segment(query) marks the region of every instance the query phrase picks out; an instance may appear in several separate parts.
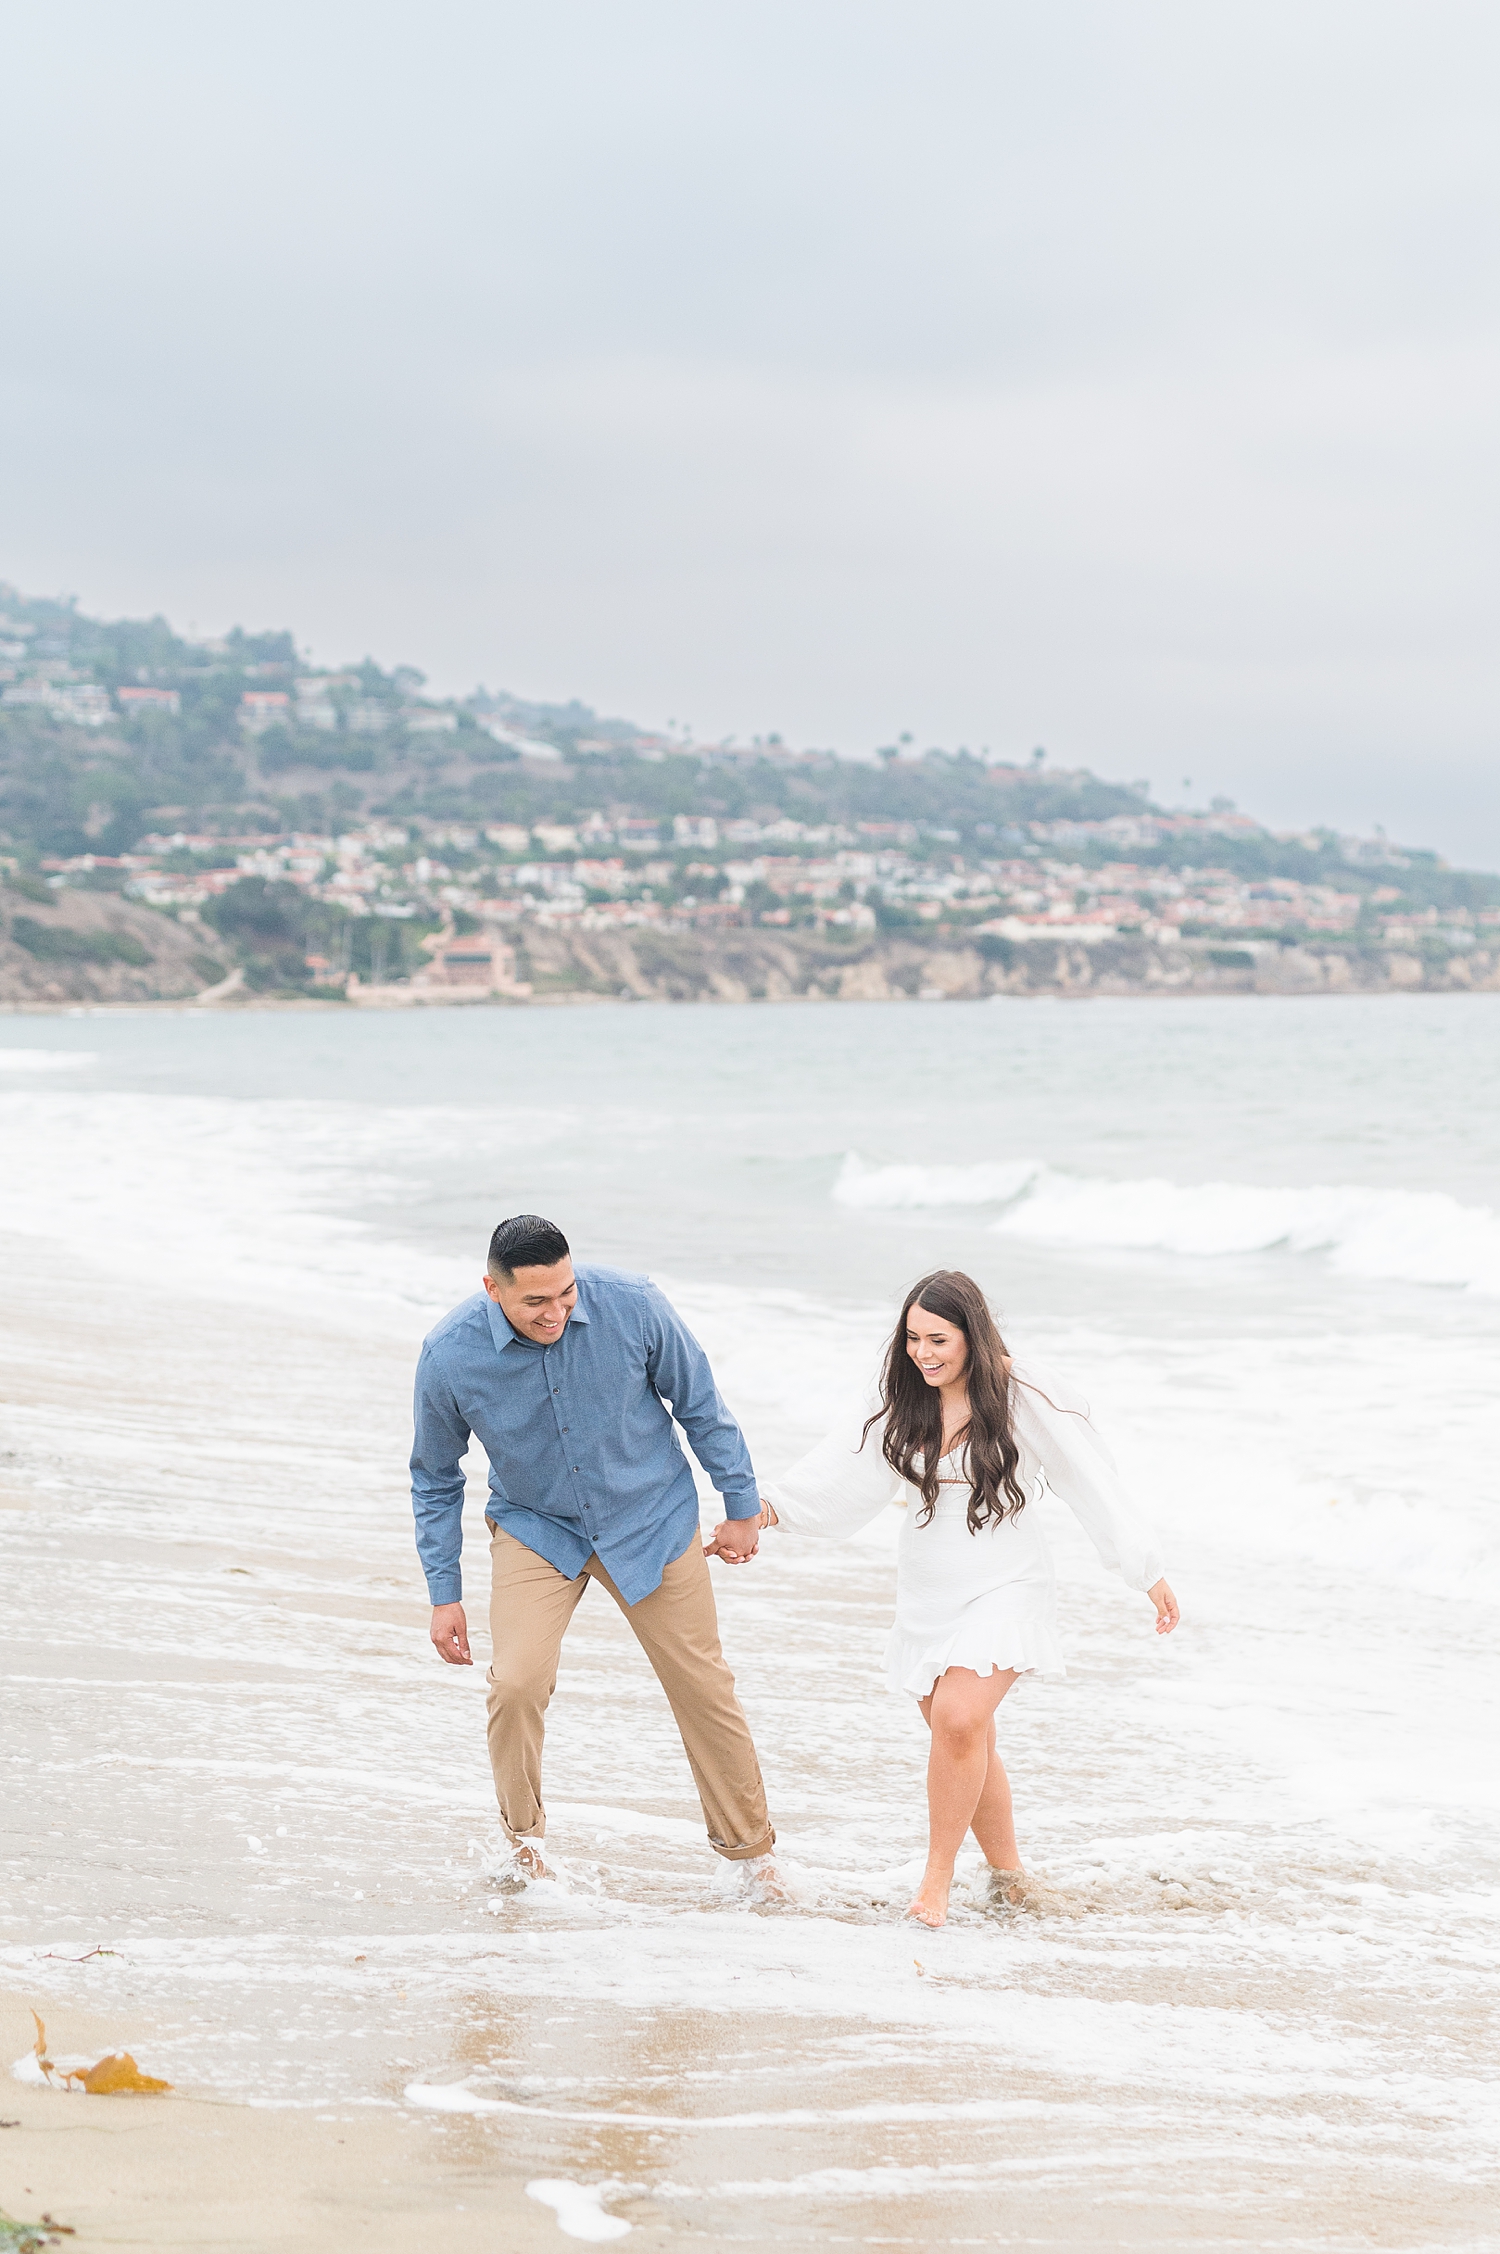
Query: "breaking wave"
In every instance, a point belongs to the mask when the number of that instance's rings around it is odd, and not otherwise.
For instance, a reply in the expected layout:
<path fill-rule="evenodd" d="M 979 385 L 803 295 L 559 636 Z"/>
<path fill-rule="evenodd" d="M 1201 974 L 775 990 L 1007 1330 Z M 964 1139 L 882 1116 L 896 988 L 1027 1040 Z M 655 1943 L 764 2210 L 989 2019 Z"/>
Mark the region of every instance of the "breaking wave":
<path fill-rule="evenodd" d="M 871 1167 L 852 1151 L 846 1158 L 833 1190 L 835 1201 L 849 1206 L 886 1209 L 1005 1204 L 1021 1195 L 1045 1169 L 1038 1160 L 953 1166 L 905 1164 Z"/>
<path fill-rule="evenodd" d="M 866 1209 L 907 1209 L 964 1205 L 1004 1207 L 993 1227 L 997 1233 L 1030 1242 L 1088 1249 L 1158 1252 L 1203 1258 L 1281 1250 L 1326 1256 L 1332 1269 L 1352 1275 L 1461 1287 L 1500 1294 L 1500 1217 L 1489 1207 L 1465 1206 L 1447 1193 L 1335 1185 L 1285 1188 L 1226 1182 L 1184 1185 L 1161 1179 L 1118 1180 L 1072 1175 L 1033 1161 L 957 1166 L 869 1165 L 851 1152 L 833 1189 L 837 1202 Z"/>

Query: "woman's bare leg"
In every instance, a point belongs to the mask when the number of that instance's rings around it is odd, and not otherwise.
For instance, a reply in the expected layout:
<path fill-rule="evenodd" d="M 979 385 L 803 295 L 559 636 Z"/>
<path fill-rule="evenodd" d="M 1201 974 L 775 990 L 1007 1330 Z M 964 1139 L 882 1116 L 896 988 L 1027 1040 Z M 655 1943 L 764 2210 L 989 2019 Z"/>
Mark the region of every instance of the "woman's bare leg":
<path fill-rule="evenodd" d="M 993 1720 L 990 1727 L 988 1761 L 984 1784 L 970 1827 L 974 1837 L 992 1868 L 1008 1872 L 1020 1869 L 1020 1858 L 1015 1834 L 1010 1786 L 1006 1771 L 996 1748 Z"/>
<path fill-rule="evenodd" d="M 1017 1678 L 1012 1670 L 981 1676 L 967 1668 L 951 1668 L 940 1678 L 920 1708 L 932 1734 L 928 1773 L 929 1849 L 926 1871 L 907 1914 L 934 1928 L 944 1922 L 957 1851 L 975 1819 L 988 1783 L 993 1749 L 993 1716 L 1002 1698 Z"/>

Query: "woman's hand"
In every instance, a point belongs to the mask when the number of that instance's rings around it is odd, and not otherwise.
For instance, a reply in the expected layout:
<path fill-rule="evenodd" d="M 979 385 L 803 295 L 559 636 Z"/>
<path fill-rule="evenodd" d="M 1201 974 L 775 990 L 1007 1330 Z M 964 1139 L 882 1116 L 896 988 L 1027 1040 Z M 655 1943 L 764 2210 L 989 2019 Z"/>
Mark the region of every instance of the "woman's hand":
<path fill-rule="evenodd" d="M 725 1519 L 716 1527 L 712 1541 L 704 1543 L 704 1556 L 710 1558 L 717 1557 L 727 1564 L 736 1565 L 750 1560 L 757 1554 L 761 1517 L 751 1518 Z"/>
<path fill-rule="evenodd" d="M 705 1557 L 718 1557 L 730 1564 L 745 1562 L 757 1553 L 759 1532 L 778 1524 L 777 1516 L 771 1505 L 762 1498 L 759 1515 L 753 1520 L 725 1520 L 716 1528 L 714 1539 L 704 1545 Z M 747 1539 L 752 1530 L 755 1536 L 753 1544 Z"/>
<path fill-rule="evenodd" d="M 1180 1609 L 1168 1582 L 1162 1577 L 1146 1592 L 1156 1609 L 1156 1632 L 1161 1635 L 1170 1634 L 1180 1621 Z"/>

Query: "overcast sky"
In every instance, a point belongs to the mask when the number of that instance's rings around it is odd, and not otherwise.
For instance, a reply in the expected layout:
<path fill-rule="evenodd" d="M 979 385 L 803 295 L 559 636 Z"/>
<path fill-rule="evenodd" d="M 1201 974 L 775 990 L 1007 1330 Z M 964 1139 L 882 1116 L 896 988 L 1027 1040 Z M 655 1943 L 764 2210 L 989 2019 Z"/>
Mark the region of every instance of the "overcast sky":
<path fill-rule="evenodd" d="M 5 461 L 0 576 L 110 615 L 164 611 L 179 627 L 292 626 L 320 659 L 417 663 L 444 690 L 487 684 L 742 741 L 762 733 L 852 751 L 911 735 L 1148 779 L 1167 801 L 1223 793 L 1273 822 L 1372 826 L 1500 867 L 1497 473 L 1500 11 L 1461 0 L 986 0 L 585 0 L 223 4 L 53 0 L 6 12 L 0 38 L 0 443 Z"/>

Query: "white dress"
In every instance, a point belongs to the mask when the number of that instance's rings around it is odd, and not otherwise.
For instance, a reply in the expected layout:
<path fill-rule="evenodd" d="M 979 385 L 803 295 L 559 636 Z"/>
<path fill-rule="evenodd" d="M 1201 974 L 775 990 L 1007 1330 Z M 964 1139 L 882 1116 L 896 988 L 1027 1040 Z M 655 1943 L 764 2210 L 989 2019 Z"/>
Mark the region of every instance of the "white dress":
<path fill-rule="evenodd" d="M 1020 1456 L 1016 1479 L 1029 1499 L 1021 1512 L 971 1534 L 967 1522 L 970 1487 L 962 1471 L 962 1448 L 942 1460 L 935 1512 L 922 1524 L 920 1491 L 899 1477 L 883 1459 L 880 1421 L 860 1447 L 861 1417 L 830 1434 L 764 1493 L 786 1528 L 838 1541 L 854 1534 L 890 1503 L 906 1509 L 898 1547 L 896 1616 L 884 1659 L 889 1687 L 924 1697 L 949 1667 L 1061 1676 L 1066 1672 L 1056 1617 L 1054 1567 L 1034 1505 L 1046 1485 L 1072 1508 L 1104 1562 L 1134 1588 L 1146 1591 L 1165 1573 L 1158 1538 L 1136 1510 L 1076 1388 L 1032 1365 L 1013 1367 L 1013 1430 Z"/>

